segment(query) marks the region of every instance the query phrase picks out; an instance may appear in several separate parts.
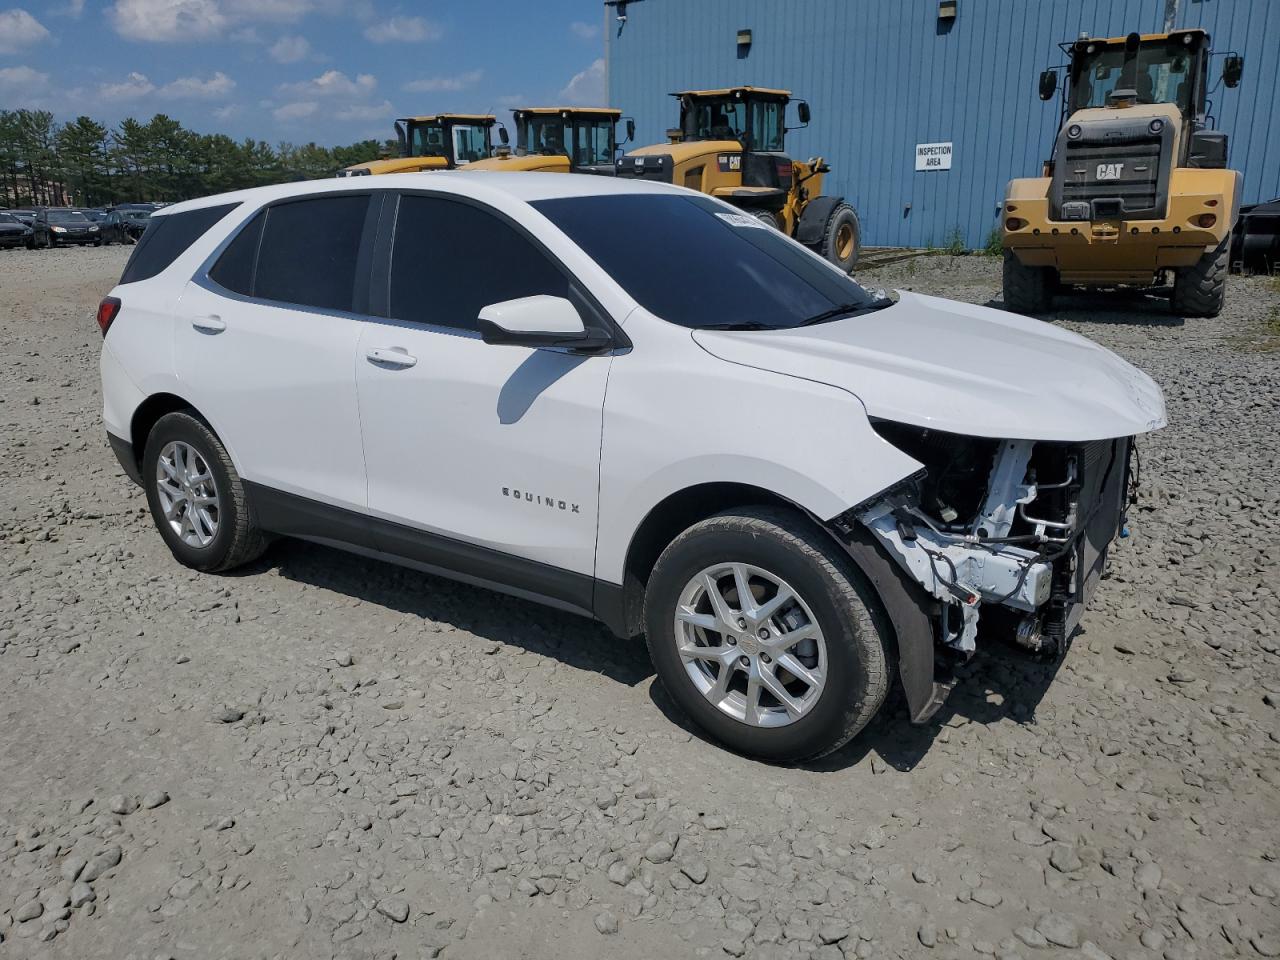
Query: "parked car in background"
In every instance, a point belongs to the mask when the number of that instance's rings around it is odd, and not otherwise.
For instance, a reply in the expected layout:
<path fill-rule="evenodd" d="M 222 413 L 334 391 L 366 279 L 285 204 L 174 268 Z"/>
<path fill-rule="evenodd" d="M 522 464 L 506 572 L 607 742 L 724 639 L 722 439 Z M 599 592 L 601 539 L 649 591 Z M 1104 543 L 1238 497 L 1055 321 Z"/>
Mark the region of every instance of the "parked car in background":
<path fill-rule="evenodd" d="M 29 245 L 32 234 L 31 227 L 7 211 L 0 211 L 0 247 L 12 247 Z"/>
<path fill-rule="evenodd" d="M 31 226 L 36 215 L 36 210 L 27 208 L 5 210 L 5 212 L 9 215 L 17 219 L 26 225 Z"/>
<path fill-rule="evenodd" d="M 1061 652 L 1097 585 L 1129 499 L 1132 438 L 1165 425 L 1165 401 L 1152 379 L 1085 337 L 1023 316 L 934 297 L 868 290 L 803 245 L 718 199 L 668 184 L 591 176 L 454 172 L 296 183 L 204 198 L 159 212 L 99 311 L 105 429 L 124 470 L 143 487 L 158 532 L 178 562 L 201 571 L 223 571 L 253 560 L 275 534 L 312 539 L 596 617 L 624 638 L 645 633 L 656 671 L 674 701 L 714 738 L 738 751 L 780 762 L 823 754 L 842 745 L 869 721 L 899 679 L 912 721 L 928 720 L 979 643 L 1002 636 L 1042 651 Z"/>
<path fill-rule="evenodd" d="M 101 245 L 101 229 L 81 212 L 68 208 L 48 208 L 39 210 L 33 222 L 32 246 L 50 247 L 71 244 L 83 245 L 88 244 Z"/>
<path fill-rule="evenodd" d="M 108 245 L 112 243 L 132 244 L 136 242 L 136 238 L 130 232 L 120 211 L 116 210 L 86 209 L 81 212 L 99 227 L 102 243 Z"/>
<path fill-rule="evenodd" d="M 144 233 L 152 215 L 152 210 L 148 208 L 119 206 L 114 209 L 120 216 L 125 231 L 136 241 Z"/>

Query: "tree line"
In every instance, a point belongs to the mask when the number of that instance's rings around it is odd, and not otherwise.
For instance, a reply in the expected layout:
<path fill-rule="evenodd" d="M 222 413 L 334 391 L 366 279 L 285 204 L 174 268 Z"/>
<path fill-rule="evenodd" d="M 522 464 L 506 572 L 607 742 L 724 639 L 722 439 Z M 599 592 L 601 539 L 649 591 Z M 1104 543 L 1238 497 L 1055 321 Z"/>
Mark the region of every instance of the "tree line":
<path fill-rule="evenodd" d="M 0 110 L 0 206 L 75 204 L 89 206 L 135 201 L 175 201 L 236 189 L 329 176 L 343 166 L 375 159 L 395 143 L 366 140 L 347 146 L 328 148 L 312 143 L 299 145 L 283 142 L 274 146 L 252 138 L 239 141 L 223 134 L 203 134 L 184 128 L 177 120 L 159 113 L 144 123 L 129 117 L 112 129 L 85 115 L 60 124 L 48 110 Z"/>

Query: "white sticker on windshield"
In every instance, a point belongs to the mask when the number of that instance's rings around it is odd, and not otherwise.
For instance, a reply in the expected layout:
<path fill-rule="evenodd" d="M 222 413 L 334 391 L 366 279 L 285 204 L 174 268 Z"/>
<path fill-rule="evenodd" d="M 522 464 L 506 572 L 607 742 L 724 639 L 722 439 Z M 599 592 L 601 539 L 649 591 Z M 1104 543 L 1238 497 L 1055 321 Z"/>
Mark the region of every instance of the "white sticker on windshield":
<path fill-rule="evenodd" d="M 767 225 L 759 219 L 748 215 L 740 214 L 717 212 L 715 215 L 732 226 L 738 227 L 757 228 L 768 229 Z"/>

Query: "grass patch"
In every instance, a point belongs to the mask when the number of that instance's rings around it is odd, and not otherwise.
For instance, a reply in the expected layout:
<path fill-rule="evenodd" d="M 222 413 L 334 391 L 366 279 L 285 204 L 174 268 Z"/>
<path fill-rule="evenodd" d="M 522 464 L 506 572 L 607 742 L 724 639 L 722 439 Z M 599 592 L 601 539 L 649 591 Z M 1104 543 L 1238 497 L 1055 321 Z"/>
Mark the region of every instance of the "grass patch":
<path fill-rule="evenodd" d="M 1002 234 L 1001 230 L 998 226 L 993 228 L 988 235 L 982 254 L 986 256 L 995 257 L 1003 256 L 1003 249 Z"/>

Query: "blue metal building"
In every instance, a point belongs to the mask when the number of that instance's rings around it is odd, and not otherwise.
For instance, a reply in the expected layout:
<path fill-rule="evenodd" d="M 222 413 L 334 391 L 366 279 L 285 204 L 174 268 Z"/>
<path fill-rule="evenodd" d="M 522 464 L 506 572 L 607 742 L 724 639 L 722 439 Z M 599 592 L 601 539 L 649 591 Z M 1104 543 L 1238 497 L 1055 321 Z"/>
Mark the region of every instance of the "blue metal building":
<path fill-rule="evenodd" d="M 1280 195 L 1280 0 L 630 0 L 606 3 L 608 102 L 636 119 L 638 144 L 662 142 L 679 117 L 672 91 L 744 84 L 786 88 L 813 106 L 812 125 L 788 134 L 788 152 L 798 159 L 821 153 L 832 166 L 824 190 L 850 198 L 860 214 L 865 245 L 944 246 L 958 229 L 969 247 L 982 247 L 995 223 L 996 208 L 1010 177 L 1036 175 L 1051 149 L 1059 118 L 1057 101 L 1040 102 L 1036 90 L 1039 71 L 1066 59 L 1056 44 L 1080 35 L 1111 36 L 1186 27 L 1206 28 L 1216 52 L 1234 51 L 1245 56 L 1244 79 L 1234 91 L 1219 85 L 1210 95 L 1217 127 L 1230 135 L 1229 164 L 1244 173 L 1245 204 Z M 916 172 L 917 144 L 952 142 L 952 169 Z M 739 45 L 738 32 L 750 30 L 750 45 Z M 1214 57 L 1210 74 L 1219 75 L 1221 57 Z"/>

